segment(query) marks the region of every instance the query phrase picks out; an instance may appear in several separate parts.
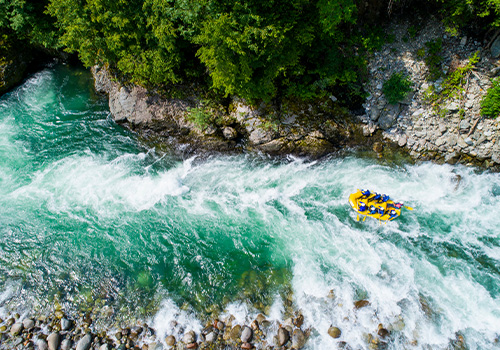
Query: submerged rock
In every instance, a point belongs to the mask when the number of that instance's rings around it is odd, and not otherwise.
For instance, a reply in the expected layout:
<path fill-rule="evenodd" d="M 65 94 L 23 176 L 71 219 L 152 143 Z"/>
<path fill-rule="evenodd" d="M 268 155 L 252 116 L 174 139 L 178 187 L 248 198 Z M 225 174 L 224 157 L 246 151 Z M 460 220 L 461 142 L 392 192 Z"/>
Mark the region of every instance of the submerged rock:
<path fill-rule="evenodd" d="M 389 335 L 389 331 L 385 328 L 384 328 L 382 324 L 379 324 L 378 326 L 378 330 L 377 334 L 382 338 L 384 338 L 388 336 Z"/>
<path fill-rule="evenodd" d="M 61 350 L 69 350 L 71 347 L 73 342 L 69 339 L 64 339 L 61 343 Z"/>
<path fill-rule="evenodd" d="M 165 342 L 167 345 L 171 347 L 175 345 L 176 343 L 176 338 L 172 335 L 170 335 L 166 337 Z"/>
<path fill-rule="evenodd" d="M 21 323 L 14 323 L 11 328 L 10 333 L 12 336 L 16 336 L 20 334 L 22 332 L 23 328 L 23 324 Z"/>
<path fill-rule="evenodd" d="M 63 317 L 60 322 L 61 328 L 62 331 L 66 331 L 70 329 L 72 324 L 71 321 L 66 318 Z"/>
<path fill-rule="evenodd" d="M 241 326 L 239 325 L 237 325 L 233 327 L 230 332 L 230 338 L 235 341 L 239 339 L 237 338 L 240 338 L 241 334 Z"/>
<path fill-rule="evenodd" d="M 306 342 L 306 338 L 303 332 L 299 329 L 295 329 L 292 336 L 292 347 L 297 350 L 303 348 Z"/>
<path fill-rule="evenodd" d="M 340 337 L 342 333 L 340 329 L 337 327 L 331 326 L 328 330 L 328 334 L 333 338 L 338 338 Z"/>
<path fill-rule="evenodd" d="M 214 333 L 216 332 L 209 332 L 205 337 L 205 341 L 209 343 L 211 343 L 215 341 L 216 341 L 217 337 L 218 336 Z"/>
<path fill-rule="evenodd" d="M 38 339 L 37 343 L 36 341 L 37 346 L 37 350 L 48 350 L 48 346 L 47 342 L 43 339 Z M 79 350 L 78 348 L 77 350 Z"/>
<path fill-rule="evenodd" d="M 377 153 L 381 153 L 382 152 L 384 147 L 382 143 L 380 142 L 375 142 L 373 146 L 373 151 Z"/>
<path fill-rule="evenodd" d="M 354 302 L 354 307 L 357 309 L 359 309 L 367 306 L 371 304 L 370 303 L 368 300 L 359 300 Z"/>

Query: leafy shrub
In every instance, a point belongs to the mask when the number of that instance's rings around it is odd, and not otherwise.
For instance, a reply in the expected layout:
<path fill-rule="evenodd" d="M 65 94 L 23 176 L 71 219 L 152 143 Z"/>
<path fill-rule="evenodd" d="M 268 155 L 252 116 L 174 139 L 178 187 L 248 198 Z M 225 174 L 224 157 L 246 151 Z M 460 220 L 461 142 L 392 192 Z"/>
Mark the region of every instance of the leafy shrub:
<path fill-rule="evenodd" d="M 199 107 L 195 108 L 189 108 L 188 110 L 187 117 L 186 119 L 199 127 L 203 130 L 214 123 L 215 119 L 215 118 L 211 112 L 203 108 Z"/>
<path fill-rule="evenodd" d="M 384 31 L 381 27 L 375 27 L 370 29 L 370 30 L 365 36 L 361 37 L 361 41 L 366 51 L 370 54 L 381 49 L 384 44 L 393 42 L 395 38 L 393 34 L 389 34 Z"/>
<path fill-rule="evenodd" d="M 481 102 L 481 115 L 487 118 L 494 118 L 500 115 L 500 81 L 498 78 L 492 80 L 492 86 L 488 90 Z"/>
<path fill-rule="evenodd" d="M 474 69 L 475 65 L 480 59 L 479 52 L 475 52 L 469 59 L 468 63 L 462 67 L 458 67 L 446 76 L 439 92 L 437 92 L 433 89 L 428 90 L 424 96 L 424 98 L 428 103 L 432 105 L 434 110 L 438 115 L 445 116 L 448 111 L 442 106 L 448 102 L 448 101 L 460 98 L 465 91 L 464 87 L 471 71 Z M 461 108 L 459 112 L 462 116 L 465 111 Z"/>
<path fill-rule="evenodd" d="M 440 54 L 442 50 L 442 39 L 440 38 L 425 43 L 427 54 L 424 60 L 429 70 L 429 78 L 432 80 L 436 80 L 440 78 L 442 74 L 441 68 L 441 64 L 443 59 Z"/>
<path fill-rule="evenodd" d="M 388 80 L 384 82 L 382 90 L 390 104 L 395 104 L 404 99 L 412 89 L 412 84 L 408 77 L 400 73 L 394 73 Z"/>

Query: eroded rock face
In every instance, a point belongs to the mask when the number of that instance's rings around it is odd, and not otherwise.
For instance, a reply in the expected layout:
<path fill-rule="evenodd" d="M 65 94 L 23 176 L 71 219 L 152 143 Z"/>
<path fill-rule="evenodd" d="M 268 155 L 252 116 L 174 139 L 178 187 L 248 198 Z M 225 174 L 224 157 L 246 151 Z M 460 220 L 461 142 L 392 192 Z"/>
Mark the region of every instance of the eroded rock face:
<path fill-rule="evenodd" d="M 252 107 L 235 98 L 225 114 L 219 111 L 225 108 L 216 110 L 204 109 L 202 104 L 195 96 L 182 99 L 168 98 L 147 90 L 143 87 L 123 84 L 106 69 L 101 67 L 92 67 L 96 91 L 108 94 L 110 110 L 115 121 L 126 125 L 148 138 L 161 142 L 171 143 L 175 151 L 175 145 L 182 144 L 182 149 L 190 151 L 239 152 L 246 150 L 263 152 L 275 155 L 292 154 L 317 158 L 340 148 L 356 127 L 354 119 L 338 109 L 335 98 L 327 98 L 316 105 L 290 104 L 290 111 L 280 114 L 275 106 L 263 104 L 257 107 Z M 201 111 L 201 117 L 210 119 L 208 125 L 201 125 L 193 111 Z"/>

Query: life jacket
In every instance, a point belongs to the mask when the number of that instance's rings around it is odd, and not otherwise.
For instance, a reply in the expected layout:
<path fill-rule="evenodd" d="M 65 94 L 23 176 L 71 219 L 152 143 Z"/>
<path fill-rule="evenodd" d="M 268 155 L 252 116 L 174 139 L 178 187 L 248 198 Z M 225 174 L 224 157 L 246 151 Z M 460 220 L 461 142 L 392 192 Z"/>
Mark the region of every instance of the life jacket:
<path fill-rule="evenodd" d="M 362 189 L 361 192 L 363 196 L 367 197 L 372 193 L 368 190 L 366 190 Z"/>
<path fill-rule="evenodd" d="M 384 213 L 384 208 L 382 207 L 378 207 L 378 211 L 377 209 L 378 214 L 383 215 Z"/>
<path fill-rule="evenodd" d="M 381 198 L 381 194 L 377 193 L 375 193 L 375 197 L 374 195 L 373 200 L 379 200 Z"/>
<path fill-rule="evenodd" d="M 395 207 L 399 209 L 404 205 L 401 203 L 395 203 L 394 207 Z"/>
<path fill-rule="evenodd" d="M 390 218 L 396 217 L 398 215 L 396 211 L 393 209 L 390 211 Z"/>
<path fill-rule="evenodd" d="M 381 201 L 384 202 L 388 201 L 389 200 L 389 196 L 384 194 L 385 195 L 382 195 Z"/>
<path fill-rule="evenodd" d="M 367 207 L 365 203 L 363 202 L 359 202 L 358 205 L 359 203 L 358 208 L 360 209 L 357 209 L 361 212 L 362 212 L 367 210 Z"/>
<path fill-rule="evenodd" d="M 377 210 L 375 206 L 373 205 L 371 205 L 369 209 L 369 213 L 372 214 L 378 213 L 377 212 Z"/>

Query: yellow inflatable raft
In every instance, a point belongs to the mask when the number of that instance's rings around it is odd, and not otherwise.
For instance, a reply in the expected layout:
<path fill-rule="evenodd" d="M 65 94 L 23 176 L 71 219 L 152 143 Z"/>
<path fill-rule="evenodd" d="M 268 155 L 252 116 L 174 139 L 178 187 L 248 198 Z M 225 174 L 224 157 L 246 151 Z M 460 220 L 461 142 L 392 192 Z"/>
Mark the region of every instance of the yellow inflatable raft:
<path fill-rule="evenodd" d="M 358 213 L 357 219 L 359 222 L 359 215 L 364 215 L 363 222 L 367 216 L 382 221 L 389 221 L 393 220 L 401 215 L 401 210 L 403 207 L 402 203 L 396 203 L 387 196 L 366 190 L 358 190 L 358 191 L 349 195 L 349 203 L 354 210 Z M 412 210 L 409 206 L 404 208 Z"/>

